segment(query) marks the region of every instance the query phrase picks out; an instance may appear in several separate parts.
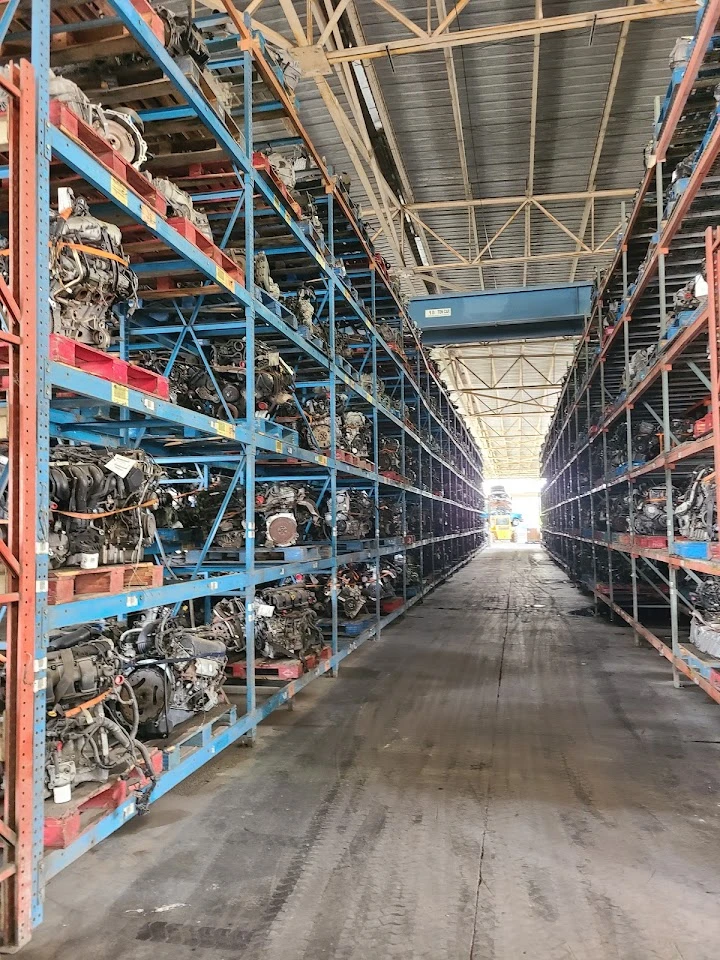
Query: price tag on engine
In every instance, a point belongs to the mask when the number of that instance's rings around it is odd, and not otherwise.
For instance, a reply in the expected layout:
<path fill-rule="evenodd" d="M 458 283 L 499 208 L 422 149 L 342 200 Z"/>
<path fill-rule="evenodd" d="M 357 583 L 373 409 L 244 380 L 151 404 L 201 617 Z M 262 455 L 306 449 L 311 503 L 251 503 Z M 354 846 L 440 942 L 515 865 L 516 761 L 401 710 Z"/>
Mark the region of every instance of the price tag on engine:
<path fill-rule="evenodd" d="M 218 266 L 217 265 L 215 273 L 217 282 L 228 289 L 234 292 L 235 288 L 235 282 L 225 270 Z"/>
<path fill-rule="evenodd" d="M 235 426 L 230 423 L 222 421 L 213 420 L 211 423 L 213 428 L 218 435 L 226 438 L 235 439 Z"/>
<path fill-rule="evenodd" d="M 115 178 L 111 176 L 110 187 L 111 195 L 123 205 L 127 205 L 128 201 L 128 191 L 127 186 Z"/>
<path fill-rule="evenodd" d="M 118 384 L 111 384 L 111 398 L 113 403 L 124 406 L 128 406 L 129 402 L 129 391 L 126 386 Z"/>
<path fill-rule="evenodd" d="M 144 223 L 152 229 L 156 228 L 157 222 L 157 214 L 153 209 L 144 204 L 141 204 L 141 218 Z"/>

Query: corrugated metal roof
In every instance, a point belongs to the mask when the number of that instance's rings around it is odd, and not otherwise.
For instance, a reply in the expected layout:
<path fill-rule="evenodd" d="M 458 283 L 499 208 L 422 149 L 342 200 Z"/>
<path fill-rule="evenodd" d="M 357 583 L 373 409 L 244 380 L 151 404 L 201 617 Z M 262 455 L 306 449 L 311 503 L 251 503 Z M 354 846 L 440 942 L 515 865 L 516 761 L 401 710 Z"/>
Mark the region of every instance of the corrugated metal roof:
<path fill-rule="evenodd" d="M 617 25 L 545 34 L 540 39 L 535 150 L 533 162 L 530 155 L 534 38 L 452 47 L 470 193 L 473 200 L 525 196 L 532 166 L 534 195 L 636 188 L 643 171 L 643 149 L 650 136 L 654 99 L 665 91 L 669 77 L 668 57 L 677 36 L 694 32 L 690 15 L 631 22 L 594 183 L 589 180 L 622 27 Z M 395 158 L 405 182 L 403 201 L 407 204 L 466 200 L 445 52 L 436 50 L 364 62 L 372 84 L 376 78 L 382 93 L 379 116 L 397 147 Z M 567 258 L 577 250 L 576 241 L 535 206 L 529 214 L 532 255 L 566 254 L 562 259 L 488 265 L 483 269 L 462 267 L 449 247 L 471 262 L 476 256 L 475 231 L 481 251 L 513 212 L 513 205 L 416 211 L 429 229 L 422 235 L 431 265 L 456 265 L 437 274 L 441 281 L 460 290 L 592 278 L 607 259 L 601 255 Z M 343 142 L 313 79 L 303 77 L 298 88 L 300 116 L 321 153 L 336 170 L 351 173 L 353 198 L 368 212 L 371 206 Z M 348 9 L 356 43 L 378 43 L 411 37 L 408 29 L 372 0 L 353 0 Z M 534 18 L 535 0 L 501 0 L 493 4 L 469 2 L 450 28 L 455 31 Z M 512 361 L 529 349 L 542 376 L 559 381 L 572 351 L 572 341 L 538 342 L 503 347 Z M 592 251 L 605 239 L 609 255 L 620 220 L 620 198 L 597 200 L 582 239 Z M 512 445 L 490 437 L 499 431 L 511 438 L 518 429 L 518 418 L 493 417 L 483 432 L 495 475 L 519 475 L 512 462 Z M 497 261 L 515 260 L 525 255 L 525 213 L 523 209 L 483 255 Z M 542 6 L 544 18 L 617 7 L 619 0 L 545 0 Z M 580 232 L 586 201 L 581 198 L 545 202 L 547 211 L 573 234 Z M 429 7 L 425 0 L 396 0 L 394 7 L 423 28 L 438 24 L 438 0 Z M 293 43 L 292 34 L 278 0 L 265 0 L 254 16 Z M 481 348 L 487 356 L 467 362 L 484 380 L 500 362 L 500 345 Z M 537 433 L 536 452 L 549 418 L 529 402 L 524 412 L 526 432 Z M 336 68 L 328 81 L 343 110 L 351 114 Z M 382 232 L 375 240 L 379 249 L 397 268 L 402 266 Z M 403 286 L 408 294 L 426 292 L 425 282 L 406 273 Z M 456 357 L 478 355 L 480 347 L 464 347 L 452 353 Z M 304 25 L 306 3 L 293 4 Z M 520 475 L 535 474 L 524 460 Z M 378 194 L 376 179 L 366 170 L 373 189 Z"/>

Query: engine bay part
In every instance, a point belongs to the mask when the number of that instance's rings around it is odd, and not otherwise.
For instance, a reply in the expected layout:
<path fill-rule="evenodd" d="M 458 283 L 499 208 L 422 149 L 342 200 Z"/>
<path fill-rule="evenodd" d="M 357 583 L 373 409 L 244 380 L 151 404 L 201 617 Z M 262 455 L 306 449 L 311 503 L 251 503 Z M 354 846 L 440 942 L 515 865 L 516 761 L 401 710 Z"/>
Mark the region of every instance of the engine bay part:
<path fill-rule="evenodd" d="M 215 242 L 207 215 L 196 207 L 191 196 L 169 179 L 160 177 L 153 177 L 152 182 L 155 187 L 165 198 L 170 208 L 169 213 L 173 216 L 187 219 L 208 241 Z"/>
<path fill-rule="evenodd" d="M 176 359 L 169 373 L 172 400 L 180 405 L 210 416 L 233 420 L 245 417 L 246 345 L 244 336 L 214 341 L 210 347 L 203 350 L 203 355 L 182 351 Z M 297 416 L 298 412 L 294 400 L 294 373 L 277 352 L 269 349 L 257 339 L 255 345 L 255 413 L 268 418 L 279 416 Z M 139 351 L 135 356 L 138 363 L 148 369 L 164 374 L 170 359 L 170 351 Z"/>
<path fill-rule="evenodd" d="M 87 201 L 82 197 L 75 197 L 70 188 L 59 188 L 58 193 L 58 212 L 51 212 L 50 235 L 50 302 L 53 332 L 104 350 L 108 348 L 119 321 L 112 308 L 122 308 L 128 316 L 133 313 L 137 303 L 137 279 L 130 267 L 122 246 L 122 234 L 117 226 L 99 220 L 90 214 Z"/>
<path fill-rule="evenodd" d="M 224 667 L 227 661 L 227 648 L 222 640 L 207 635 L 203 628 L 193 630 L 182 625 L 169 608 L 148 615 L 140 625 L 124 631 L 117 641 L 127 680 L 134 693 L 137 704 L 139 733 L 142 739 L 167 738 L 177 725 L 196 715 L 210 711 L 224 699 L 222 688 L 225 677 Z"/>
<path fill-rule="evenodd" d="M 88 782 L 105 782 L 113 775 L 128 775 L 136 769 L 146 782 L 138 797 L 139 810 L 145 806 L 155 782 L 152 761 L 146 747 L 138 738 L 138 706 L 134 691 L 124 675 L 125 664 L 111 639 L 102 635 L 98 627 L 84 625 L 62 630 L 50 635 L 47 656 L 47 673 L 45 783 L 46 795 L 60 804 L 71 799 L 73 788 Z"/>
<path fill-rule="evenodd" d="M 110 453 L 94 448 L 78 446 L 57 446 L 51 449 L 49 470 L 52 517 L 49 539 L 50 565 L 55 568 L 65 565 L 78 565 L 89 570 L 103 564 L 136 563 L 142 560 L 144 549 L 154 540 L 156 529 L 154 511 L 157 505 L 159 486 L 164 471 L 143 451 L 136 449 L 119 449 Z"/>
<path fill-rule="evenodd" d="M 717 539 L 716 492 L 715 471 L 708 467 L 696 470 L 686 489 L 674 505 L 674 516 L 681 536 L 691 540 L 708 541 Z"/>
<path fill-rule="evenodd" d="M 374 528 L 374 502 L 366 491 L 360 490 L 341 489 L 337 491 L 336 504 L 336 522 L 338 539 L 345 540 L 363 539 L 371 536 Z M 327 498 L 324 519 L 329 533 L 331 527 L 331 497 Z"/>
<path fill-rule="evenodd" d="M 316 528 L 320 522 L 320 515 L 316 506 L 306 487 L 288 484 L 272 483 L 259 486 L 256 496 L 256 512 L 257 534 L 266 547 L 290 547 L 304 537 L 303 525 Z"/>

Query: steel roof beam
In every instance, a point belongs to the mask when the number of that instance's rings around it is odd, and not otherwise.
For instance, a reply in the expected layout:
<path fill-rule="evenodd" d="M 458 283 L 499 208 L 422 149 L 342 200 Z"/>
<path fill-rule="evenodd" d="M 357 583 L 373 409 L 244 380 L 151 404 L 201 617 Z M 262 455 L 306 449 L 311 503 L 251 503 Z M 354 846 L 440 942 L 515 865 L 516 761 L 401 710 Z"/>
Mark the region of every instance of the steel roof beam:
<path fill-rule="evenodd" d="M 428 38 L 420 37 L 390 40 L 342 50 L 326 52 L 327 61 L 332 63 L 429 52 L 451 47 L 499 42 L 545 34 L 590 29 L 598 29 L 610 25 L 634 21 L 684 15 L 694 15 L 697 11 L 695 0 L 649 0 L 631 7 L 625 6 L 552 17 L 540 18 L 450 32 Z"/>
<path fill-rule="evenodd" d="M 613 106 L 625 50 L 630 23 L 628 20 L 622 24 L 614 56 L 610 79 L 603 107 L 598 133 L 588 176 L 587 187 L 588 192 L 593 191 Z M 594 203 L 592 199 L 587 199 L 584 207 L 578 234 L 577 251 L 582 250 L 582 244 L 591 214 L 594 218 Z M 580 260 L 575 259 L 571 266 L 569 278 L 569 282 L 574 282 Z M 627 0 L 628 8 L 635 6 L 635 0 Z"/>

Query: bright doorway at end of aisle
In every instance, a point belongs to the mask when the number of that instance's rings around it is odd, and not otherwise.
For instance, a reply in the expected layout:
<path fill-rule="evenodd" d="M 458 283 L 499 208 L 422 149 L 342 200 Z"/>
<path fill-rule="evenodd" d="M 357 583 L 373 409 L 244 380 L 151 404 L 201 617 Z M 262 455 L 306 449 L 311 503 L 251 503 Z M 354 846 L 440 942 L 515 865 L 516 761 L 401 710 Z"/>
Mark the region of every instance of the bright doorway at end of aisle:
<path fill-rule="evenodd" d="M 544 481 L 538 478 L 514 478 L 491 478 L 483 483 L 486 500 L 486 516 L 490 541 L 495 543 L 506 542 L 515 542 L 519 543 L 540 541 L 540 494 Z"/>

